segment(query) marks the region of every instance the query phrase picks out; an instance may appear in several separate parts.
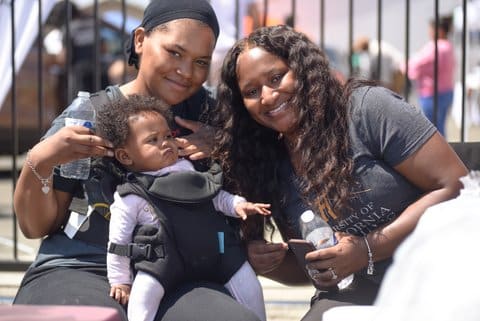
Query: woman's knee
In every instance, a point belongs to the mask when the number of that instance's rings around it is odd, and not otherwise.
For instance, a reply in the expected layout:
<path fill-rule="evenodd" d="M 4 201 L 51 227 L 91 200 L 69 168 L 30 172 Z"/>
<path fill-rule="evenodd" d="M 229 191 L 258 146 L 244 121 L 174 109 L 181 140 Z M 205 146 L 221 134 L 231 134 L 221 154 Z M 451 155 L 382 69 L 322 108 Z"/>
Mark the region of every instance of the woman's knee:
<path fill-rule="evenodd" d="M 222 285 L 202 282 L 200 283 L 189 284 L 178 288 L 174 293 L 167 294 L 163 300 L 156 317 L 156 321 L 194 320 L 211 321 L 259 321 L 255 314 L 233 299 Z"/>

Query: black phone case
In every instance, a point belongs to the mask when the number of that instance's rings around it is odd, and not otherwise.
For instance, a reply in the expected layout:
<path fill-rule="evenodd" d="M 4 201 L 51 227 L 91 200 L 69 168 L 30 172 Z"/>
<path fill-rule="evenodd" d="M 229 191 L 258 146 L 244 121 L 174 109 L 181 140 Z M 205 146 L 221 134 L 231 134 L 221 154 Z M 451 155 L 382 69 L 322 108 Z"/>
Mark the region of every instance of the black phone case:
<path fill-rule="evenodd" d="M 301 239 L 290 239 L 287 243 L 294 254 L 299 264 L 304 270 L 308 277 L 308 272 L 306 268 L 306 264 L 305 255 L 310 252 L 316 250 L 316 249 L 312 243 L 308 241 Z"/>

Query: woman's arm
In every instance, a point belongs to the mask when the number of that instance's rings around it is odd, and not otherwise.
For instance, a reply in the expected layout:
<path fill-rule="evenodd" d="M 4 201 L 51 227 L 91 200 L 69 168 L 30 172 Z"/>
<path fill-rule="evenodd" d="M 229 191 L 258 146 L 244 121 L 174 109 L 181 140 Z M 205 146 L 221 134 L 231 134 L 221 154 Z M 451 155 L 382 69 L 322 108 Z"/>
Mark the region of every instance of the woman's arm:
<path fill-rule="evenodd" d="M 420 218 L 428 207 L 453 198 L 457 196 L 462 186 L 459 178 L 466 175 L 468 171 L 456 154 L 442 136 L 437 132 L 415 153 L 394 168 L 416 186 L 425 191 L 424 195 L 405 209 L 398 218 L 391 223 L 371 233 L 368 237 L 368 239 L 377 261 L 391 256 L 400 243 L 406 236 L 412 232 Z"/>
<path fill-rule="evenodd" d="M 22 168 L 14 193 L 14 208 L 19 224 L 20 229 L 27 238 L 37 238 L 45 236 L 59 227 L 65 216 L 69 204 L 71 200 L 71 195 L 67 193 L 62 192 L 53 189 L 52 176 L 53 168 L 58 164 L 55 158 L 55 154 L 48 141 L 42 141 L 33 147 L 29 152 Z M 46 194 L 42 192 L 42 183 L 35 175 L 29 165 L 29 162 L 41 177 L 50 179 L 48 184 L 50 191 Z"/>
<path fill-rule="evenodd" d="M 54 134 L 43 140 L 33 147 L 30 151 L 20 174 L 14 193 L 14 207 L 21 231 L 29 238 L 37 238 L 42 237 L 56 230 L 63 222 L 72 198 L 71 194 L 53 189 L 51 176 L 54 166 L 82 158 L 96 156 L 105 156 L 114 154 L 106 147 L 112 145 L 100 137 L 93 135 L 89 129 L 81 126 L 64 127 Z M 49 178 L 48 186 L 50 190 L 47 194 L 42 191 L 43 184 L 35 174 L 33 168 L 41 178 Z"/>
<path fill-rule="evenodd" d="M 453 198 L 458 195 L 462 185 L 458 178 L 466 175 L 468 171 L 453 150 L 440 134 L 436 132 L 421 148 L 394 168 L 416 186 L 425 192 L 423 196 L 409 206 L 392 222 L 368 234 L 367 239 L 372 252 L 374 261 L 378 261 L 391 257 L 398 246 L 414 229 L 418 221 L 428 207 Z M 336 246 L 307 254 L 306 258 L 311 261 L 310 267 L 321 270 L 333 268 L 340 279 L 332 280 L 332 273 L 327 271 L 321 274 L 319 285 L 323 287 L 328 287 L 337 283 L 342 278 L 367 266 L 368 262 L 367 247 L 363 238 L 342 233 L 337 233 L 339 242 Z"/>

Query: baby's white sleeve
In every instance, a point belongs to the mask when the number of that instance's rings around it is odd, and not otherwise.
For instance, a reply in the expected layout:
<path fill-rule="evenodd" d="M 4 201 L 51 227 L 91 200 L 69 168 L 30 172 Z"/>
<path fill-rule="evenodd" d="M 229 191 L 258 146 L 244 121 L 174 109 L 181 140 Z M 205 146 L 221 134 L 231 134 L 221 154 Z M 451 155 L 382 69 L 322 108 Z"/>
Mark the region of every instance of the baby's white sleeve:
<path fill-rule="evenodd" d="M 238 218 L 239 217 L 235 211 L 235 206 L 239 203 L 246 202 L 246 199 L 238 195 L 234 195 L 227 192 L 221 189 L 220 191 L 213 199 L 214 206 L 216 210 L 221 212 L 228 216 L 234 217 Z"/>

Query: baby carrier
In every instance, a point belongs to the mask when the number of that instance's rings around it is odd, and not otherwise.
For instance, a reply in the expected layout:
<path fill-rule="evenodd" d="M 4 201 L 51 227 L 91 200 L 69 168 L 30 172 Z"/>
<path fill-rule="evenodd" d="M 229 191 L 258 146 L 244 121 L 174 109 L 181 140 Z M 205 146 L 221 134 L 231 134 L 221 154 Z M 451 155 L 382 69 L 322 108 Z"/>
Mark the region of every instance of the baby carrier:
<path fill-rule="evenodd" d="M 207 173 L 192 171 L 171 173 L 161 177 L 135 173 L 129 173 L 126 177 L 126 183 L 118 186 L 117 190 L 121 196 L 132 194 L 138 195 L 146 200 L 153 206 L 160 222 L 160 228 L 148 225 L 139 226 L 135 234 L 133 243 L 127 245 L 109 244 L 109 252 L 126 256 L 130 256 L 135 263 L 135 269 L 147 272 L 156 277 L 162 284 L 166 290 L 180 283 L 195 280 L 205 280 L 225 284 L 246 260 L 246 254 L 232 219 L 215 210 L 212 200 L 217 194 L 221 188 L 222 180 L 222 173 L 219 166 L 214 164 Z"/>

